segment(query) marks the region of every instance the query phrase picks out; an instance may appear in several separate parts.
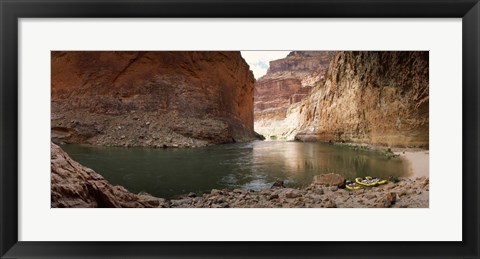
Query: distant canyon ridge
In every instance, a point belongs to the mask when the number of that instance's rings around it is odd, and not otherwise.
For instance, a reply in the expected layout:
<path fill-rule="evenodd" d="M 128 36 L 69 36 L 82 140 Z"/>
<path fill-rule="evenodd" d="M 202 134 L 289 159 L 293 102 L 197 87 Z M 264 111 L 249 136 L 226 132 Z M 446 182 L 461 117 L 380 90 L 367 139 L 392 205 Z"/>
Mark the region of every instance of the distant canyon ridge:
<path fill-rule="evenodd" d="M 52 51 L 51 56 L 51 112 L 52 141 L 56 143 L 84 143 L 106 146 L 193 147 L 254 140 L 256 131 L 268 139 L 310 141 L 323 141 L 363 143 L 386 146 L 415 147 L 428 148 L 429 116 L 429 52 L 401 51 L 372 52 L 368 51 L 294 51 L 282 59 L 271 61 L 267 74 L 256 81 L 246 62 L 238 51 L 173 51 Z"/>

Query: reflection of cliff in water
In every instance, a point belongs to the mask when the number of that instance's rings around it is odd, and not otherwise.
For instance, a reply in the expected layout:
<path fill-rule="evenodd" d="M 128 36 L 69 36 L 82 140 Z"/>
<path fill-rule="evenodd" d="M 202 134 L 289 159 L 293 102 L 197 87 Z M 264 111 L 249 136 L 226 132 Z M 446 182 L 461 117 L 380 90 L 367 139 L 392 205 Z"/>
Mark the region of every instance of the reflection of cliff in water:
<path fill-rule="evenodd" d="M 387 178 L 391 176 L 406 176 L 408 172 L 407 162 L 399 158 L 390 158 L 385 156 L 379 152 L 355 150 L 348 147 L 339 146 L 317 143 L 281 142 L 271 141 L 264 144 L 259 144 L 254 146 L 253 151 L 254 164 L 260 169 L 268 165 L 272 170 L 279 170 L 289 176 L 307 178 L 313 175 L 328 173 L 336 173 L 351 179 L 357 177 L 370 175 L 380 177 Z"/>

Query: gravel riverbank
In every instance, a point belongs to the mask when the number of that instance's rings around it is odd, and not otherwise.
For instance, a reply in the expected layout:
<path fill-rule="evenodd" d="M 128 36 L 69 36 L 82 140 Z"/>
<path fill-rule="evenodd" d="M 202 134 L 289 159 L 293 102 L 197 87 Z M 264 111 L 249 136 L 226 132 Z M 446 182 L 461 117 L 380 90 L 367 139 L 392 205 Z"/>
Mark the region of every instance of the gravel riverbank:
<path fill-rule="evenodd" d="M 414 179 L 410 178 L 402 178 L 396 183 L 391 182 L 380 186 L 351 191 L 333 186 L 329 186 L 312 184 L 306 188 L 301 189 L 285 188 L 278 188 L 268 189 L 257 192 L 242 189 L 226 190 L 213 190 L 209 193 L 198 196 L 192 192 L 177 199 L 167 200 L 163 199 L 159 207 L 182 208 L 428 208 L 429 204 L 429 179 L 425 177 L 419 177 Z"/>

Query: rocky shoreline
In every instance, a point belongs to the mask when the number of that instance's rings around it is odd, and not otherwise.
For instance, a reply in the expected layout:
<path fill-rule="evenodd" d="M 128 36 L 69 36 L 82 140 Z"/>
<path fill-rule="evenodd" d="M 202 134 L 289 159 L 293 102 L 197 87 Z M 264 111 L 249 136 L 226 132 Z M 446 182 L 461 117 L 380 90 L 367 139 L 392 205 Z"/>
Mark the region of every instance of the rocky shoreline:
<path fill-rule="evenodd" d="M 314 183 L 307 187 L 298 189 L 292 188 L 277 188 L 267 189 L 257 192 L 250 190 L 239 189 L 229 190 L 224 189 L 220 190 L 215 189 L 210 192 L 197 197 L 193 192 L 177 199 L 169 200 L 162 199 L 161 207 L 178 208 L 429 208 L 429 178 L 423 177 L 419 177 L 414 179 L 406 178 L 400 178 L 397 183 L 390 182 L 380 186 L 351 191 L 334 186 L 319 185 Z"/>

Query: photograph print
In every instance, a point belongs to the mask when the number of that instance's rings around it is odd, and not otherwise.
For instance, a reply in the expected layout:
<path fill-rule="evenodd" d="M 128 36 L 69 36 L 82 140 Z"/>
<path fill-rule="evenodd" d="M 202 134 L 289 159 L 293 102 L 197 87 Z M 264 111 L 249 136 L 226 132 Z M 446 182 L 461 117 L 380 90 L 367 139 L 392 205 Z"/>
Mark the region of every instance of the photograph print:
<path fill-rule="evenodd" d="M 51 51 L 51 208 L 353 208 L 429 208 L 429 51 L 270 51 Z"/>

